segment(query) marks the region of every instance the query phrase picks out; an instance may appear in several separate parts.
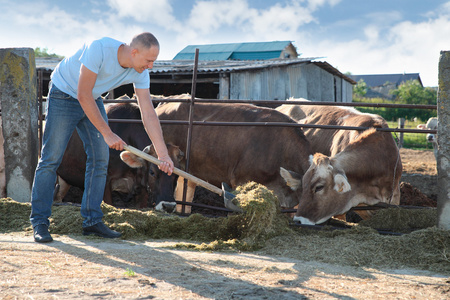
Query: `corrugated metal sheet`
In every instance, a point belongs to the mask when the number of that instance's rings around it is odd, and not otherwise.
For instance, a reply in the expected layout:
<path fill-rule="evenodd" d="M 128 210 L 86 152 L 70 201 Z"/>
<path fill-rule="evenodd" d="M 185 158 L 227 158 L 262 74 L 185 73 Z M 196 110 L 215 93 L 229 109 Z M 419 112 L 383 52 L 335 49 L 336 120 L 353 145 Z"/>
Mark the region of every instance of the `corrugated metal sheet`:
<path fill-rule="evenodd" d="M 58 58 L 46 57 L 36 57 L 35 59 L 36 67 L 37 69 L 52 70 L 53 70 L 62 59 Z"/>
<path fill-rule="evenodd" d="M 254 69 L 258 69 L 276 66 L 289 65 L 294 64 L 307 63 L 318 58 L 298 58 L 294 59 L 283 59 L 275 60 L 253 61 L 238 61 L 234 60 L 216 61 L 198 61 L 198 72 L 226 72 L 243 70 Z M 194 60 L 166 60 L 162 61 L 158 60 L 154 64 L 153 69 L 151 69 L 149 73 L 183 72 L 193 72 Z"/>
<path fill-rule="evenodd" d="M 278 59 L 257 61 L 239 61 L 235 60 L 213 61 L 198 61 L 198 73 L 204 73 L 223 72 L 227 73 L 251 70 L 260 70 L 265 68 L 269 68 L 285 66 L 292 66 L 310 63 L 312 63 L 327 71 L 327 72 L 344 79 L 352 84 L 357 84 L 354 80 L 345 75 L 335 68 L 326 62 L 317 62 L 313 60 L 320 59 L 313 57 L 309 58 Z M 193 60 L 173 60 L 169 61 L 155 61 L 153 69 L 149 70 L 149 72 L 154 74 L 163 73 L 180 73 L 189 74 L 193 72 L 194 62 Z"/>
<path fill-rule="evenodd" d="M 281 51 L 268 51 L 264 52 L 233 52 L 229 59 L 240 60 L 262 60 L 260 59 L 266 60 L 271 59 L 280 58 Z"/>
<path fill-rule="evenodd" d="M 231 55 L 232 57 L 232 52 L 211 53 L 206 53 L 202 52 L 200 53 L 199 54 L 199 60 L 205 60 L 209 61 L 214 60 L 226 60 L 230 58 Z M 194 58 L 193 54 L 187 53 L 179 53 L 177 56 L 177 60 L 189 60 Z"/>
<path fill-rule="evenodd" d="M 194 59 L 196 50 L 199 49 L 199 60 L 217 60 L 240 59 L 246 59 L 259 60 L 270 59 L 280 57 L 283 50 L 292 43 L 289 41 L 274 41 L 270 42 L 262 42 L 236 43 L 218 44 L 196 45 L 189 45 L 179 52 L 172 60 Z M 201 53 L 206 54 L 202 56 Z M 227 57 L 224 56 L 228 53 Z"/>

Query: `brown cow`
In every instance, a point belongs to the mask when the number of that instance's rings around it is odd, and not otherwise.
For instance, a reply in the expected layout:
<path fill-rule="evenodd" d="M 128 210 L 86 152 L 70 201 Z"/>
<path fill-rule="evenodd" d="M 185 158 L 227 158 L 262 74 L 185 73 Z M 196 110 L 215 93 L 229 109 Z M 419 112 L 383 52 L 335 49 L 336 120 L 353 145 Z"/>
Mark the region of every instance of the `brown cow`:
<path fill-rule="evenodd" d="M 318 152 L 311 160 L 311 166 L 303 178 L 303 193 L 298 210 L 294 219 L 309 224 L 321 223 L 332 216 L 346 212 L 352 207 L 362 203 L 371 205 L 380 202 L 399 204 L 400 200 L 400 191 L 399 182 L 402 171 L 402 165 L 398 149 L 390 133 L 386 132 L 378 132 L 374 129 L 364 130 L 313 129 L 309 128 L 304 131 L 310 142 L 314 152 Z M 276 109 L 289 114 L 300 123 L 307 124 L 335 125 L 361 127 L 388 128 L 385 120 L 377 115 L 361 113 L 351 108 L 324 106 L 298 105 L 284 105 Z"/>
<path fill-rule="evenodd" d="M 378 127 L 387 128 L 388 124 L 381 116 L 373 114 L 362 113 L 353 108 L 333 106 L 299 105 L 294 105 L 286 104 L 278 107 L 277 110 L 287 115 L 299 123 L 305 124 L 324 125 L 349 126 L 356 127 Z M 341 151 L 363 131 L 333 129 L 311 128 L 303 128 L 304 132 L 311 145 L 312 149 L 314 153 L 318 152 L 327 155 L 335 155 Z"/>
<path fill-rule="evenodd" d="M 192 143 L 190 157 L 190 173 L 219 187 L 223 181 L 234 188 L 249 181 L 254 181 L 265 185 L 275 193 L 282 207 L 293 207 L 298 204 L 301 191 L 298 187 L 303 175 L 309 167 L 308 157 L 312 154 L 310 146 L 301 129 L 293 127 L 229 126 L 194 126 L 192 133 Z M 194 121 L 222 122 L 295 122 L 287 116 L 272 109 L 245 104 L 201 104 L 197 103 L 194 107 Z M 189 112 L 189 105 L 185 103 L 166 103 L 157 107 L 156 111 L 160 120 L 188 120 Z M 186 152 L 187 126 L 163 124 L 164 141 L 180 146 L 181 151 Z"/>

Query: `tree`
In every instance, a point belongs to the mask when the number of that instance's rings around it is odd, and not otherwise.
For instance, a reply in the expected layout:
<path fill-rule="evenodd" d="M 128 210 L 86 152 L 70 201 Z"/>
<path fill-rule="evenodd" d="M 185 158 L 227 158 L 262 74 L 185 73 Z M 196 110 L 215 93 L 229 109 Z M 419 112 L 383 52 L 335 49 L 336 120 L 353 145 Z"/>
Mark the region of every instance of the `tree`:
<path fill-rule="evenodd" d="M 48 48 L 45 47 L 45 48 L 36 47 L 34 50 L 35 56 L 38 57 L 51 57 L 58 58 L 62 58 L 64 57 L 53 53 L 52 54 L 48 53 Z"/>
<path fill-rule="evenodd" d="M 368 90 L 367 84 L 365 83 L 363 79 L 360 79 L 356 85 L 354 86 L 353 91 L 354 95 L 360 97 L 364 97 L 366 94 Z"/>
<path fill-rule="evenodd" d="M 416 80 L 410 80 L 401 84 L 398 88 L 391 91 L 391 94 L 394 95 L 396 103 L 409 104 L 432 105 L 437 105 L 437 92 L 435 89 L 428 87 L 424 87 Z M 425 110 L 409 109 L 404 109 L 400 111 L 406 115 L 402 117 L 409 118 L 416 117 L 424 121 L 431 117 L 436 115 L 436 111 Z"/>
<path fill-rule="evenodd" d="M 411 80 L 401 84 L 398 88 L 391 90 L 391 94 L 395 96 L 394 102 L 397 104 L 407 104 L 430 105 L 436 105 L 437 101 L 437 92 L 435 89 L 427 87 L 423 88 L 417 80 Z M 430 118 L 436 116 L 436 110 L 412 109 L 400 108 L 368 107 L 360 107 L 357 109 L 363 112 L 379 114 L 380 115 L 387 120 L 395 121 L 399 118 L 412 119 L 416 117 L 424 122 Z M 359 96 L 356 87 L 360 84 L 361 80 L 355 87 L 356 91 L 354 89 L 354 102 L 371 103 L 392 103 L 392 101 L 381 98 L 366 98 L 362 96 Z"/>

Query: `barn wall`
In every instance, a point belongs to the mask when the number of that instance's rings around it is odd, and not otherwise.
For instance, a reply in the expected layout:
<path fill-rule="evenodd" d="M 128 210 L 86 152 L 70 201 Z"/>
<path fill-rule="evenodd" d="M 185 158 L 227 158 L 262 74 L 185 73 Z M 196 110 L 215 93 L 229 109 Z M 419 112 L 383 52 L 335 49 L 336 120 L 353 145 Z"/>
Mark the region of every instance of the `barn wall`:
<path fill-rule="evenodd" d="M 234 72 L 230 73 L 230 99 L 245 100 L 284 100 L 291 97 L 298 98 L 305 98 L 314 101 L 351 102 L 351 94 L 352 85 L 346 81 L 313 64 L 300 64 L 246 71 Z"/>
<path fill-rule="evenodd" d="M 289 82 L 287 87 L 287 91 L 288 97 L 287 98 L 291 97 L 296 98 L 307 98 L 307 76 L 305 76 L 306 72 L 304 70 L 303 65 L 293 65 L 287 67 L 287 73 L 289 78 Z"/>
<path fill-rule="evenodd" d="M 322 83 L 321 79 L 320 68 L 312 64 L 308 64 L 303 66 L 303 68 L 305 71 L 304 75 L 306 79 L 306 83 L 307 95 L 306 99 L 308 99 L 312 101 L 321 101 L 321 87 Z"/>
<path fill-rule="evenodd" d="M 321 68 L 318 68 L 319 70 L 321 82 L 320 81 L 320 86 L 319 95 L 317 96 L 319 100 L 317 101 L 328 101 L 335 102 L 336 100 L 336 89 L 335 78 L 332 74 Z"/>

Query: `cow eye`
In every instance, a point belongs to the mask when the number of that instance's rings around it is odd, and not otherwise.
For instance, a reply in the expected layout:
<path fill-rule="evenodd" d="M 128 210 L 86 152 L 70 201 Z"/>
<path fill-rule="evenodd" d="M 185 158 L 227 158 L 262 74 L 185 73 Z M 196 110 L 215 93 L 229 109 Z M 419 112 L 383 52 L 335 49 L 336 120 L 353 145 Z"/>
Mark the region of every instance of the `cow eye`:
<path fill-rule="evenodd" d="M 315 193 L 317 193 L 324 189 L 324 185 L 317 185 L 314 190 Z"/>

